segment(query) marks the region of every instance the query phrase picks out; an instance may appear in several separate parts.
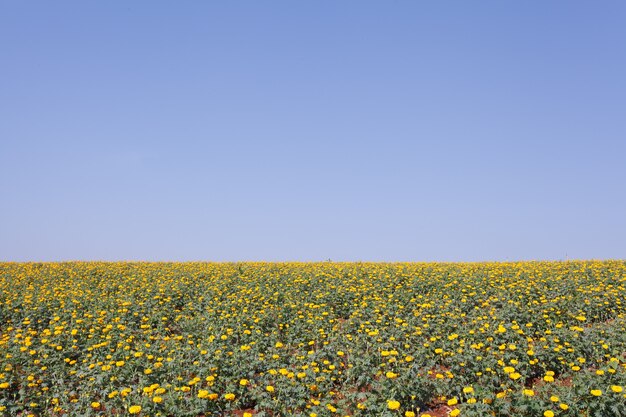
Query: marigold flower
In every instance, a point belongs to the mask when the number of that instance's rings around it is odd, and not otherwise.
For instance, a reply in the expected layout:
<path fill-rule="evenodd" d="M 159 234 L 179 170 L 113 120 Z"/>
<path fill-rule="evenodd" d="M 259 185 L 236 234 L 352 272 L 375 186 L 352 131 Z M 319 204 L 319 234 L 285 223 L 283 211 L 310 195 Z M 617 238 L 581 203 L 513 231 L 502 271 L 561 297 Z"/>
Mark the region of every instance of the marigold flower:
<path fill-rule="evenodd" d="M 387 403 L 388 408 L 391 410 L 398 410 L 400 407 L 400 402 L 393 400 L 388 400 Z"/>

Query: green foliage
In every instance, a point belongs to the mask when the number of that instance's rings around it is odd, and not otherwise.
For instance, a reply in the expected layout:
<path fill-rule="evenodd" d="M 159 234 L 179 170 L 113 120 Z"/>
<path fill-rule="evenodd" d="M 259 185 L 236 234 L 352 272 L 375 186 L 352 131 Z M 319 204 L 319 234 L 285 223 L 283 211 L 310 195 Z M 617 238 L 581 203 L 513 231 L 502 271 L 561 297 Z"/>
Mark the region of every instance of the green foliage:
<path fill-rule="evenodd" d="M 143 416 L 297 416 L 395 416 L 437 414 L 469 416 L 626 416 L 626 299 L 626 263 L 621 261 L 442 264 L 325 263 L 126 263 L 0 264 L 0 416 L 108 416 L 133 414 Z"/>

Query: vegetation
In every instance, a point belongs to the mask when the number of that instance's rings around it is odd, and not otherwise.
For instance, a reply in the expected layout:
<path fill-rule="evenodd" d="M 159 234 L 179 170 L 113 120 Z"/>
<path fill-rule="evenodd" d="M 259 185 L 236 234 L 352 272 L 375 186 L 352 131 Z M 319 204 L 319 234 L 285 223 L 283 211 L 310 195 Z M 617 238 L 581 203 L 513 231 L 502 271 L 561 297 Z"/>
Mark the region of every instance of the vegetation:
<path fill-rule="evenodd" d="M 423 263 L 92 263 L 0 263 L 0 413 L 9 416 L 94 416 L 98 415 L 179 416 L 486 416 L 626 416 L 626 261 L 580 262 L 469 263 L 465 264 Z"/>

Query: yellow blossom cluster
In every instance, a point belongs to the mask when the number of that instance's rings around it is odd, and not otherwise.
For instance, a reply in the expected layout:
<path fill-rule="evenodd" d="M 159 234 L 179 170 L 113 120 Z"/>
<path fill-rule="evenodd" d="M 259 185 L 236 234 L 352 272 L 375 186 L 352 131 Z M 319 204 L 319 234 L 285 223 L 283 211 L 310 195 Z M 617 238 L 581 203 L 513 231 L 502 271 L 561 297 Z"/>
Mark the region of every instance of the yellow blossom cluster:
<path fill-rule="evenodd" d="M 300 416 L 421 416 L 542 415 L 548 417 L 588 414 L 600 410 L 626 410 L 626 261 L 572 261 L 568 262 L 455 263 L 108 263 L 96 262 L 44 263 L 0 263 L 0 415 L 48 417 L 83 415 L 96 416 L 253 416 L 258 414 Z"/>

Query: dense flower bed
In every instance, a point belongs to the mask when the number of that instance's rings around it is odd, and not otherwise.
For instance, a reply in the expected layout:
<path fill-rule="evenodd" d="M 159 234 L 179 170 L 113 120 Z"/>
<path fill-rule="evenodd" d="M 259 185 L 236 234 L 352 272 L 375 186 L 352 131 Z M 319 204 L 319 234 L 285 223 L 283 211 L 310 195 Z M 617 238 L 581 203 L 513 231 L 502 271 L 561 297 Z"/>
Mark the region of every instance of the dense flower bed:
<path fill-rule="evenodd" d="M 0 264 L 0 413 L 9 416 L 103 416 L 133 414 L 143 416 L 455 416 L 626 416 L 626 261 L 580 262 L 462 263 L 88 263 Z"/>

